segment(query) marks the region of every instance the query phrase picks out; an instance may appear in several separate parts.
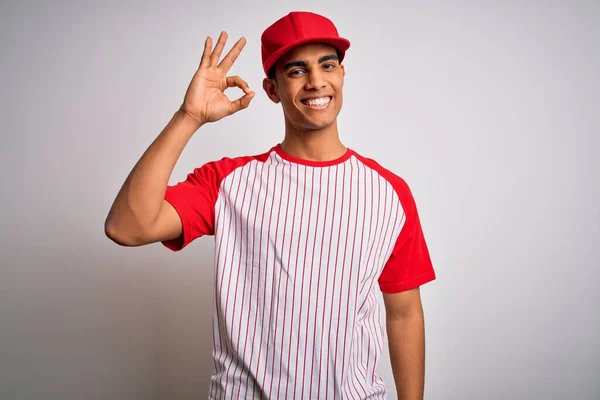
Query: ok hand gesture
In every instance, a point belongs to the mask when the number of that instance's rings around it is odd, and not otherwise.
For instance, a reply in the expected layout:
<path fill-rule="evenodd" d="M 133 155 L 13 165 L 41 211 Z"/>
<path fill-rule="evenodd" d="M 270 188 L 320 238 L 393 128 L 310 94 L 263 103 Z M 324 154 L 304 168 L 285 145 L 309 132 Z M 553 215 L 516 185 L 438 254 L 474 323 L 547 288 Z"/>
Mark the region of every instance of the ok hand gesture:
<path fill-rule="evenodd" d="M 227 73 L 237 58 L 246 43 L 245 38 L 240 38 L 219 64 L 219 59 L 224 48 L 227 38 L 226 32 L 222 32 L 213 51 L 212 48 L 212 40 L 209 36 L 205 42 L 205 47 L 200 64 L 190 83 L 185 95 L 181 110 L 189 115 L 201 124 L 217 121 L 247 107 L 256 93 L 249 89 L 248 84 L 238 76 L 227 76 Z M 244 92 L 243 96 L 232 102 L 224 93 L 226 88 L 238 87 Z"/>

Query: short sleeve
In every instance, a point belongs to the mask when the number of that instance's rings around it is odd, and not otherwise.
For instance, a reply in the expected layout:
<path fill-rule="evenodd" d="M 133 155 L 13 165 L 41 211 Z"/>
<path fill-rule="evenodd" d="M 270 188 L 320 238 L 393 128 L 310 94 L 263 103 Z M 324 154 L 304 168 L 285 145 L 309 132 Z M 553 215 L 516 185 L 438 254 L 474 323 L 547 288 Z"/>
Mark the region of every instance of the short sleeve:
<path fill-rule="evenodd" d="M 194 240 L 205 235 L 214 235 L 214 224 L 215 214 L 214 209 L 218 191 L 218 186 L 216 170 L 213 163 L 207 163 L 201 167 L 195 168 L 193 172 L 188 174 L 185 180 L 173 185 L 168 186 L 165 195 L 164 199 L 172 205 L 178 214 L 181 220 L 183 230 L 182 235 L 178 238 L 162 242 L 163 245 L 174 251 L 181 250 Z"/>
<path fill-rule="evenodd" d="M 420 221 L 415 201 L 407 184 L 401 179 L 394 186 L 400 198 L 401 204 L 405 214 L 405 220 L 391 254 L 378 280 L 382 292 L 392 293 L 404 291 L 415 288 L 435 279 L 436 277 Z"/>

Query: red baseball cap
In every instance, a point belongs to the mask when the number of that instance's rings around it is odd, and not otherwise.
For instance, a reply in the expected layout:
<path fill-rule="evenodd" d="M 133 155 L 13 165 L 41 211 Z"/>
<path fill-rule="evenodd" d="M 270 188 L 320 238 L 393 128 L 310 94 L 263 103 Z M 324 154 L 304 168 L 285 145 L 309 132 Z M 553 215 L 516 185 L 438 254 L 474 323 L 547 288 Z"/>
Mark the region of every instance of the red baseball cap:
<path fill-rule="evenodd" d="M 346 51 L 350 46 L 350 42 L 346 39 L 339 36 L 337 29 L 331 20 L 321 15 L 310 12 L 302 12 L 294 11 L 276 21 L 264 31 L 261 37 L 261 47 L 263 68 L 267 77 L 270 69 L 282 55 L 292 48 L 299 45 L 307 43 L 323 43 L 331 45 L 339 51 L 339 62 L 343 60 Z"/>

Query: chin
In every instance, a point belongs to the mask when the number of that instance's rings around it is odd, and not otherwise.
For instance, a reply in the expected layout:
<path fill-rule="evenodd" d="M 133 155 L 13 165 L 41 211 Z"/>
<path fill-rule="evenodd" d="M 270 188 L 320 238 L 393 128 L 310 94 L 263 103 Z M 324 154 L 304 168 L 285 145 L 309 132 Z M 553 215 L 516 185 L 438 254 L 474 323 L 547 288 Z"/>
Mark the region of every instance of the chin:
<path fill-rule="evenodd" d="M 325 129 L 336 123 L 337 119 L 338 113 L 333 114 L 335 115 L 322 115 L 321 118 L 315 118 L 314 116 L 304 115 L 303 121 L 299 121 L 298 125 L 306 129 L 316 130 L 320 130 Z"/>
<path fill-rule="evenodd" d="M 336 118 L 329 120 L 323 120 L 305 119 L 296 124 L 295 125 L 303 129 L 312 130 L 322 130 L 328 128 L 336 122 Z"/>

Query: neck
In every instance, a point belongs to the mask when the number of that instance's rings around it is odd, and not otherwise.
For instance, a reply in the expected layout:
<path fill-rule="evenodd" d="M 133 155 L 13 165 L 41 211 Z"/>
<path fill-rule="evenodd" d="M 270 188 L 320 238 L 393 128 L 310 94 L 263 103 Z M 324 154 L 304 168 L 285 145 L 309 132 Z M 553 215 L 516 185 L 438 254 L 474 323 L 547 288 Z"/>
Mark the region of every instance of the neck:
<path fill-rule="evenodd" d="M 314 161 L 328 161 L 336 159 L 342 156 L 346 153 L 347 149 L 341 142 L 339 136 L 336 121 L 331 125 L 323 129 L 316 130 L 304 129 L 300 129 L 292 126 L 286 121 L 285 139 L 280 144 L 282 150 L 288 154 L 298 158 Z"/>

